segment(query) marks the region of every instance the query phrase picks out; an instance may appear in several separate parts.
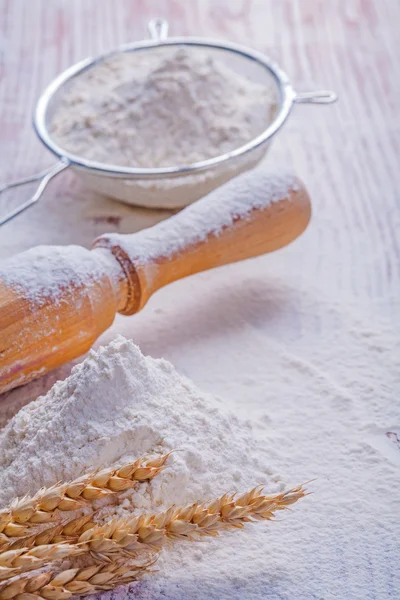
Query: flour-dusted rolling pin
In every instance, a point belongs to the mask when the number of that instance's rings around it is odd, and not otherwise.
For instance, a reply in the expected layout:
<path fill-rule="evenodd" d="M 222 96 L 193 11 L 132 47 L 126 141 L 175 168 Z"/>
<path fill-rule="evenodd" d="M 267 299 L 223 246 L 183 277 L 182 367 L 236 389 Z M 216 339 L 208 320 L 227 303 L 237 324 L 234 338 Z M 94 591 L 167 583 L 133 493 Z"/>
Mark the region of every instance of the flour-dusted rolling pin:
<path fill-rule="evenodd" d="M 131 235 L 107 234 L 95 240 L 92 251 L 76 246 L 42 246 L 26 251 L 0 263 L 0 393 L 25 383 L 86 352 L 103 331 L 111 325 L 117 312 L 130 315 L 140 310 L 154 292 L 168 283 L 201 271 L 267 253 L 287 245 L 301 234 L 309 222 L 311 211 L 309 198 L 303 185 L 290 173 L 272 173 L 257 169 L 233 179 L 176 215 L 150 228 Z"/>

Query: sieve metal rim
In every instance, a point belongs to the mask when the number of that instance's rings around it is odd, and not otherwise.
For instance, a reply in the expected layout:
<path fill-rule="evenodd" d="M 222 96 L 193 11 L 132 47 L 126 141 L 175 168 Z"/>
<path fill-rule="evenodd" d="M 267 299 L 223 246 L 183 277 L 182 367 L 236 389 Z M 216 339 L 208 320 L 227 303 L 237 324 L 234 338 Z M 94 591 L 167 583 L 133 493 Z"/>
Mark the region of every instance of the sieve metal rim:
<path fill-rule="evenodd" d="M 18 187 L 34 181 L 40 181 L 34 195 L 0 218 L 0 226 L 8 222 L 38 201 L 50 181 L 60 173 L 71 166 L 77 170 L 87 171 L 97 176 L 128 179 L 152 179 L 180 177 L 208 170 L 251 152 L 263 146 L 277 133 L 287 119 L 295 103 L 328 104 L 337 101 L 335 92 L 325 90 L 299 93 L 294 90 L 287 75 L 276 63 L 260 52 L 239 44 L 206 38 L 181 36 L 167 39 L 168 31 L 168 22 L 163 19 L 153 19 L 147 24 L 151 39 L 121 45 L 94 58 L 87 58 L 66 69 L 52 81 L 42 93 L 36 105 L 33 117 L 33 126 L 40 140 L 60 160 L 44 171 L 0 186 L 0 194 L 9 189 Z M 73 154 L 60 147 L 54 142 L 48 129 L 46 116 L 55 93 L 70 80 L 108 58 L 122 52 L 130 52 L 153 48 L 166 47 L 175 45 L 217 49 L 231 52 L 255 62 L 265 68 L 275 80 L 280 96 L 278 111 L 274 119 L 262 133 L 236 149 L 218 156 L 191 164 L 160 168 L 140 168 L 100 163 Z"/>
<path fill-rule="evenodd" d="M 138 179 L 149 178 L 178 177 L 211 169 L 258 148 L 272 138 L 282 126 L 288 117 L 296 100 L 297 96 L 285 72 L 274 62 L 259 52 L 235 43 L 227 43 L 207 38 L 187 37 L 175 37 L 162 40 L 148 40 L 126 44 L 93 58 L 87 58 L 77 63 L 63 72 L 52 81 L 39 98 L 34 113 L 33 123 L 35 131 L 42 142 L 48 149 L 60 159 L 64 159 L 72 166 L 89 170 L 97 175 Z M 106 59 L 123 52 L 132 52 L 154 48 L 167 47 L 180 47 L 187 46 L 202 49 L 214 49 L 227 51 L 253 61 L 265 68 L 274 78 L 280 95 L 277 115 L 261 134 L 236 149 L 218 156 L 187 165 L 181 165 L 159 168 L 149 168 L 123 167 L 119 165 L 101 163 L 72 154 L 56 144 L 53 139 L 47 125 L 47 117 L 51 102 L 55 94 L 72 79 L 80 75 Z"/>

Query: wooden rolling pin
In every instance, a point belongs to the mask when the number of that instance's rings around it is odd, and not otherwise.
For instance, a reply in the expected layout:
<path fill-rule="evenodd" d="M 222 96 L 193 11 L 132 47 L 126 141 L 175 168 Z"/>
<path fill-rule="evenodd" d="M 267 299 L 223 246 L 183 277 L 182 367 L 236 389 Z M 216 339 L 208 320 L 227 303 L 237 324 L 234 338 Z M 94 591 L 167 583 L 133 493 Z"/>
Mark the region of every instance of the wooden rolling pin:
<path fill-rule="evenodd" d="M 0 392 L 4 392 L 27 382 L 88 351 L 94 342 L 112 323 L 117 312 L 130 315 L 140 310 L 155 291 L 169 283 L 195 273 L 276 250 L 290 243 L 302 233 L 310 220 L 311 208 L 308 195 L 303 185 L 290 173 L 272 173 L 257 169 L 232 180 L 174 216 L 150 228 L 131 235 L 107 234 L 96 239 L 91 250 L 76 246 L 42 246 L 26 251 L 0 263 Z"/>

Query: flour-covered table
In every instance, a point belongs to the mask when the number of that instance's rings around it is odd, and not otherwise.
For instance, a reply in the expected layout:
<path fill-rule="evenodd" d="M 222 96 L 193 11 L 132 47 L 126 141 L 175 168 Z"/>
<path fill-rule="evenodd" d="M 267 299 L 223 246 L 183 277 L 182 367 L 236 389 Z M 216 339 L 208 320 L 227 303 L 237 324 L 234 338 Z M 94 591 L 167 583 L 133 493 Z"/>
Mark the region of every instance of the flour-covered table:
<path fill-rule="evenodd" d="M 204 389 L 218 395 L 239 414 L 248 418 L 255 435 L 269 450 L 275 476 L 291 484 L 314 478 L 313 493 L 280 522 L 253 536 L 245 533 L 210 547 L 205 544 L 187 558 L 183 550 L 181 564 L 131 588 L 131 598 L 329 599 L 333 598 L 376 599 L 400 597 L 399 556 L 400 374 L 399 321 L 400 296 L 399 243 L 399 117 L 400 75 L 396 44 L 400 7 L 396 0 L 351 0 L 343 4 L 315 0 L 181 1 L 87 0 L 83 2 L 0 0 L 0 127 L 1 181 L 7 181 L 42 169 L 53 161 L 32 133 L 31 114 L 36 98 L 57 73 L 82 58 L 145 36 L 147 20 L 157 16 L 168 18 L 172 34 L 203 35 L 229 39 L 257 48 L 277 60 L 300 90 L 324 87 L 337 91 L 340 101 L 333 107 L 300 108 L 274 142 L 268 162 L 290 164 L 306 183 L 313 201 L 314 215 L 308 231 L 291 246 L 274 254 L 192 277 L 158 292 L 138 316 L 118 318 L 103 341 L 119 333 L 132 338 L 146 354 L 165 357 Z M 125 206 L 82 189 L 72 175 L 63 175 L 49 187 L 42 202 L 0 230 L 1 259 L 38 244 L 88 244 L 104 231 L 133 232 L 168 215 Z M 1 426 L 23 405 L 69 374 L 69 366 L 0 398 Z M 0 211 L 23 197 L 25 190 L 0 201 Z"/>

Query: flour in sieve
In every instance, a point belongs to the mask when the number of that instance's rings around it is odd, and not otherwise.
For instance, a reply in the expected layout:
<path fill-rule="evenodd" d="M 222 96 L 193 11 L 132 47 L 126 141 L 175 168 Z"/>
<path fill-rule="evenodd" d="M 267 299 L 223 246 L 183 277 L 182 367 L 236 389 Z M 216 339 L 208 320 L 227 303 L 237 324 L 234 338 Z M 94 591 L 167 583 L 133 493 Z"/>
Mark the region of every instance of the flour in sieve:
<path fill-rule="evenodd" d="M 263 132 L 275 116 L 277 102 L 276 91 L 265 85 L 257 83 L 206 53 L 192 48 L 154 48 L 149 52 L 141 52 L 117 54 L 96 65 L 75 79 L 60 99 L 51 124 L 51 132 L 56 142 L 70 153 L 99 162 L 118 166 L 148 168 L 186 165 L 235 150 Z M 120 179 L 95 176 L 83 171 L 79 173 L 88 185 L 101 194 L 111 196 L 127 203 L 155 208 L 179 208 L 190 204 L 236 175 L 258 164 L 268 148 L 264 145 L 256 150 L 222 164 L 217 168 L 193 174 L 157 179 Z"/>
<path fill-rule="evenodd" d="M 275 102 L 267 86 L 255 83 L 202 51 L 181 48 L 118 54 L 95 66 L 77 78 L 62 98 L 51 124 L 51 131 L 59 145 L 74 154 L 103 163 L 144 168 L 185 165 L 210 158 L 238 148 L 262 132 L 270 121 Z"/>

